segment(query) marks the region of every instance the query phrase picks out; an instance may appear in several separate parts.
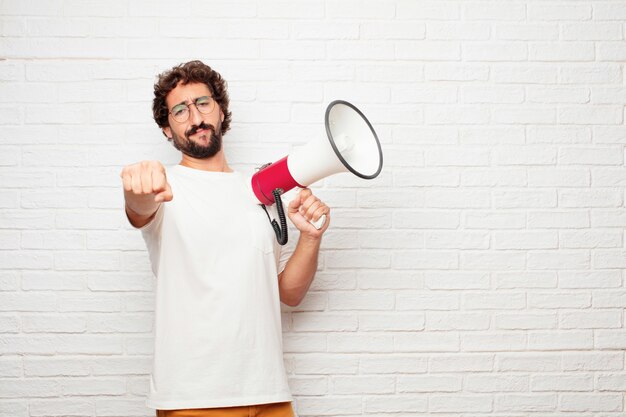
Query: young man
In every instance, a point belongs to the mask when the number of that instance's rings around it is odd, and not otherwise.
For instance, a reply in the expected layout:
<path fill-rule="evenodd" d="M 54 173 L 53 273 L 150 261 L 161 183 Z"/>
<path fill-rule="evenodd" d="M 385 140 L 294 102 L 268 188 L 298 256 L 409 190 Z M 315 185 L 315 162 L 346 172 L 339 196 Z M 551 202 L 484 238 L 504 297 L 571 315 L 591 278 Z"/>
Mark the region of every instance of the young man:
<path fill-rule="evenodd" d="M 166 168 L 159 161 L 145 161 L 124 167 L 121 174 L 126 204 L 126 213 L 131 224 L 140 230 L 147 246 L 156 282 L 155 342 L 153 371 L 151 377 L 147 406 L 157 409 L 157 416 L 236 417 L 291 417 L 293 413 L 285 369 L 283 364 L 280 301 L 291 306 L 299 304 L 305 295 L 315 275 L 321 239 L 330 222 L 329 208 L 305 188 L 288 205 L 288 216 L 300 233 L 297 245 L 289 260 L 278 244 L 266 214 L 255 199 L 249 186 L 250 179 L 229 167 L 222 146 L 222 138 L 230 126 L 231 116 L 226 84 L 219 74 L 200 61 L 192 61 L 178 66 L 160 75 L 154 88 L 153 115 L 164 134 L 181 153 L 181 164 Z M 326 222 L 319 231 L 310 222 L 317 219 L 326 214 Z"/>

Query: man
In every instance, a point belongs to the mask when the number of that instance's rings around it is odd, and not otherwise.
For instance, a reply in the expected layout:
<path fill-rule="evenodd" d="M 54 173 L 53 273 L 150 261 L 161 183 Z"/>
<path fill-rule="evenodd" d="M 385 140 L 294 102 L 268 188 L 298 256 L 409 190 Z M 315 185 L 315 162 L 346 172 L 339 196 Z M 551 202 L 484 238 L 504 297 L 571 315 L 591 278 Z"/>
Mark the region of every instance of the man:
<path fill-rule="evenodd" d="M 329 208 L 307 189 L 302 190 L 288 205 L 288 216 L 300 233 L 296 248 L 289 259 L 277 243 L 267 215 L 255 200 L 247 177 L 228 166 L 222 145 L 222 136 L 229 130 L 231 118 L 226 83 L 219 74 L 200 61 L 192 61 L 178 66 L 160 75 L 154 87 L 153 116 L 163 133 L 181 153 L 181 164 L 166 168 L 159 161 L 145 161 L 124 167 L 122 174 L 127 217 L 132 225 L 140 230 L 147 246 L 156 280 L 155 342 L 153 371 L 151 376 L 147 406 L 157 409 L 157 416 L 238 417 L 288 417 L 294 415 L 282 355 L 280 301 L 291 306 L 298 305 L 306 294 L 315 274 L 321 239 L 330 222 Z M 326 214 L 324 227 L 318 230 L 309 223 Z"/>

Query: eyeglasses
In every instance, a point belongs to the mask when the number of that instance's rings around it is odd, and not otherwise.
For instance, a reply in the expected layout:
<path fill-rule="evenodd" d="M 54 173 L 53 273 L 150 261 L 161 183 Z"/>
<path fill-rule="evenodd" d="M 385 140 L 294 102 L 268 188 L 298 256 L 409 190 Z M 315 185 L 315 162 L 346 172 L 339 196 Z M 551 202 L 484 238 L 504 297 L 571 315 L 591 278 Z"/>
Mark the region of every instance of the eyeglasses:
<path fill-rule="evenodd" d="M 198 111 L 203 114 L 210 114 L 214 110 L 215 106 L 215 100 L 210 96 L 203 96 L 195 99 L 193 103 L 188 104 L 182 103 L 175 106 L 172 109 L 168 114 L 171 114 L 173 118 L 176 122 L 182 123 L 186 121 L 189 117 L 191 111 L 189 106 L 195 105 Z"/>

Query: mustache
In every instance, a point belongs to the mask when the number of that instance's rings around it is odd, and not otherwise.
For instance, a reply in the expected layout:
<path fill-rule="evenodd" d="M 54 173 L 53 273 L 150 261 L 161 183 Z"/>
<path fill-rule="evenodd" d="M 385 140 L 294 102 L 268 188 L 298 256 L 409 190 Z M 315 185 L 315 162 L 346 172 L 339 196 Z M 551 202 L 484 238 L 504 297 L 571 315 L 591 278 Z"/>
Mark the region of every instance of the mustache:
<path fill-rule="evenodd" d="M 215 128 L 213 125 L 202 122 L 199 125 L 195 126 L 195 125 L 190 128 L 186 133 L 186 137 L 188 138 L 199 130 L 204 129 L 204 130 L 208 130 L 210 129 L 214 134 L 215 132 Z"/>

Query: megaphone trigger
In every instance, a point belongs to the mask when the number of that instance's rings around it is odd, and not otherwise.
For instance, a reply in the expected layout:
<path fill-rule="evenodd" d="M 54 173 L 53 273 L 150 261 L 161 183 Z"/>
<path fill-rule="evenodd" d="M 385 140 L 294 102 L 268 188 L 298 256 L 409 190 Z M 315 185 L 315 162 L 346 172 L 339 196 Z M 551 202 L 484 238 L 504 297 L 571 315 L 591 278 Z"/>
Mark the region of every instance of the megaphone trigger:
<path fill-rule="evenodd" d="M 323 226 L 325 223 L 326 219 L 326 215 L 324 214 L 316 221 L 310 220 L 309 222 L 318 230 L 320 230 Z"/>

